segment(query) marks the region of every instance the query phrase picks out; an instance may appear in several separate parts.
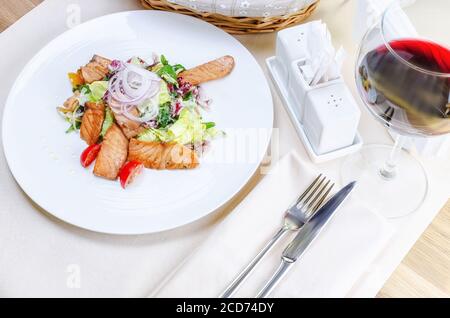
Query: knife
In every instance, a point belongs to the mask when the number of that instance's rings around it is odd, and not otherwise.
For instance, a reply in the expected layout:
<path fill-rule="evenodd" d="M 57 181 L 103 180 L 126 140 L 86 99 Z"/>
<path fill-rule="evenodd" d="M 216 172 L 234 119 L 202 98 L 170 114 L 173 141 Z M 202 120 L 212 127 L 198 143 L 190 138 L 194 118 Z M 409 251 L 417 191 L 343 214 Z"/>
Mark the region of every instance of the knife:
<path fill-rule="evenodd" d="M 338 192 L 319 209 L 314 217 L 309 222 L 304 225 L 296 236 L 283 251 L 279 268 L 267 282 L 258 294 L 256 298 L 265 298 L 270 294 L 287 272 L 297 260 L 307 249 L 310 245 L 317 237 L 341 205 L 351 192 L 357 183 L 355 181 L 350 183 Z"/>

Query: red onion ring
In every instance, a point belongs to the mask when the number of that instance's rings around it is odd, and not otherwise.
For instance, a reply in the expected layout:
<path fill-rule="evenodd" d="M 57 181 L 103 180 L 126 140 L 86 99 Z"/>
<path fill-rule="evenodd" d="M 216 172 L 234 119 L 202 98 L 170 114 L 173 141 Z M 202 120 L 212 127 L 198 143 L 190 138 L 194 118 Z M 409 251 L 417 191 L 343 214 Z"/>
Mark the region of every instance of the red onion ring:
<path fill-rule="evenodd" d="M 144 123 L 148 121 L 147 119 L 138 117 L 130 113 L 130 111 L 145 100 L 156 95 L 160 88 L 160 82 L 161 80 L 156 74 L 138 66 L 127 63 L 123 63 L 123 65 L 109 81 L 108 94 L 108 103 L 112 110 L 116 113 L 122 114 L 130 120 L 140 123 Z"/>
<path fill-rule="evenodd" d="M 126 64 L 124 68 L 116 73 L 110 80 L 108 90 L 113 98 L 122 103 L 130 104 L 133 103 L 137 104 L 144 99 L 154 96 L 159 89 L 159 83 L 161 79 L 154 73 L 147 70 L 131 64 Z"/>

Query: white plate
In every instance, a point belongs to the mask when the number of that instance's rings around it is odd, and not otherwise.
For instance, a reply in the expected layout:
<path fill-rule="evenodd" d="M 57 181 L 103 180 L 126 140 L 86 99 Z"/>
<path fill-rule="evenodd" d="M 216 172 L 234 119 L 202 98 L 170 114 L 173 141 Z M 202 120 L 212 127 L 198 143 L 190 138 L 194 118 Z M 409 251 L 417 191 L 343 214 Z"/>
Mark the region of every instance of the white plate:
<path fill-rule="evenodd" d="M 217 28 L 200 20 L 177 14 L 155 11 L 131 11 L 105 16 L 85 23 L 62 34 L 41 50 L 27 65 L 18 78 L 10 93 L 5 108 L 3 122 L 3 141 L 5 154 L 12 173 L 25 192 L 46 211 L 67 222 L 94 231 L 118 234 L 136 234 L 156 232 L 180 226 L 198 219 L 212 212 L 232 198 L 247 182 L 257 169 L 267 149 L 273 122 L 273 108 L 271 94 L 262 70 L 252 56 L 236 39 Z M 190 67 L 226 54 L 232 55 L 236 61 L 236 67 L 230 76 L 203 86 L 213 100 L 212 111 L 204 117 L 213 120 L 230 135 L 216 142 L 198 169 L 187 171 L 161 171 L 147 170 L 126 190 L 122 190 L 118 182 L 113 182 L 94 177 L 90 169 L 83 169 L 79 163 L 79 155 L 86 146 L 77 134 L 64 134 L 67 125 L 55 110 L 72 93 L 66 74 L 85 64 L 94 53 L 115 59 L 126 59 L 134 55 L 149 57 L 154 52 L 165 54 L 169 60 Z M 258 147 L 252 147 L 251 154 L 243 159 L 231 158 L 240 152 L 236 147 L 235 128 L 260 128 L 266 132 L 258 136 Z M 229 157 L 221 156 L 224 150 Z"/>

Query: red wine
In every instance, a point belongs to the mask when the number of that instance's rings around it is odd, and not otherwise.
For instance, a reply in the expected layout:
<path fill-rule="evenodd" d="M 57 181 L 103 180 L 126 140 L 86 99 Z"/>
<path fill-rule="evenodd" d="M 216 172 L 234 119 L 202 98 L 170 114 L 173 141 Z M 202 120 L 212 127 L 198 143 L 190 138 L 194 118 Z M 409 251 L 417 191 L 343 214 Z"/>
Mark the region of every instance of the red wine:
<path fill-rule="evenodd" d="M 390 49 L 384 45 L 372 50 L 362 59 L 359 70 L 359 87 L 365 96 L 366 101 L 373 106 L 373 110 L 393 127 L 414 134 L 444 134 L 450 132 L 450 50 L 436 43 L 414 39 L 402 39 L 389 42 Z"/>

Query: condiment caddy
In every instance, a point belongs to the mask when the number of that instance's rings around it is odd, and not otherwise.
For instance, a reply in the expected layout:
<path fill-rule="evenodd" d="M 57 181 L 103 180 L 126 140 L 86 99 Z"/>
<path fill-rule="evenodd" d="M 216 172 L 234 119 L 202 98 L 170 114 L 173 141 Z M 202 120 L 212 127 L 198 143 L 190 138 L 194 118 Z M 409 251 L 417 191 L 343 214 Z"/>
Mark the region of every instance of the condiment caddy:
<path fill-rule="evenodd" d="M 360 110 L 348 88 L 340 75 L 340 65 L 343 59 L 341 50 L 336 53 L 332 47 L 329 33 L 325 25 L 318 21 L 314 21 L 309 23 L 283 30 L 278 33 L 277 40 L 276 56 L 270 57 L 266 61 L 270 76 L 288 114 L 312 161 L 318 163 L 338 158 L 357 151 L 361 148 L 363 141 L 357 130 L 360 116 Z"/>

